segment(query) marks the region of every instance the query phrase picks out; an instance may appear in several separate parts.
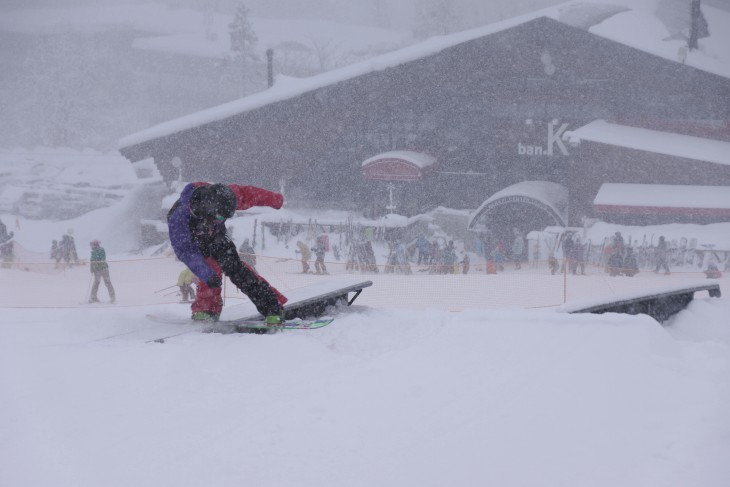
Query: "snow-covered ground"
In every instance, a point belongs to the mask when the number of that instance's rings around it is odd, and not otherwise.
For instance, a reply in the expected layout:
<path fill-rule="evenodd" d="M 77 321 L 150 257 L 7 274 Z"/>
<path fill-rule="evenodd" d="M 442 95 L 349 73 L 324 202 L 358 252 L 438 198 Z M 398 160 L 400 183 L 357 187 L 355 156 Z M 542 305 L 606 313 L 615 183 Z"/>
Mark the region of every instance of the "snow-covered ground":
<path fill-rule="evenodd" d="M 330 277 L 301 275 L 294 250 L 267 233 L 264 251 L 258 234 L 259 271 L 284 291 L 315 280 L 361 277 L 375 283 L 325 329 L 262 336 L 202 334 L 191 325 L 160 324 L 147 318 L 148 313 L 187 316 L 189 311 L 170 288 L 182 267 L 170 257 L 111 252 L 111 275 L 117 291 L 118 304 L 84 305 L 91 278 L 86 264 L 66 270 L 0 268 L 0 391 L 0 485 L 47 486 L 327 486 L 478 485 L 521 486 L 683 486 L 724 487 L 730 483 L 726 460 L 730 455 L 730 325 L 730 300 L 698 294 L 690 306 L 662 326 L 647 316 L 566 314 L 555 306 L 567 301 L 649 290 L 670 284 L 697 282 L 702 274 L 640 275 L 635 278 L 608 278 L 600 270 L 568 279 L 531 268 L 487 276 L 475 261 L 470 275 L 352 275 L 330 256 Z M 18 243 L 44 242 L 73 225 L 81 258 L 88 258 L 88 240 L 99 237 L 107 248 L 121 248 L 112 224 L 125 229 L 123 203 L 64 222 L 19 220 Z M 253 215 L 233 219 L 234 238 L 251 237 Z M 233 317 L 244 298 L 228 287 L 225 315 Z M 730 284 L 725 277 L 718 281 L 727 296 Z M 160 344 L 150 340 L 177 334 Z M 14 219 L 1 215 L 12 231 Z"/>
<path fill-rule="evenodd" d="M 174 285 L 182 266 L 167 254 L 131 253 L 139 226 L 132 189 L 123 201 L 67 221 L 31 220 L 4 213 L 0 217 L 15 234 L 20 262 L 0 270 L 0 485 L 41 487 L 250 486 L 461 486 L 724 487 L 730 484 L 730 420 L 727 413 L 730 403 L 730 278 L 717 279 L 726 297 L 712 299 L 702 293 L 685 309 L 662 326 L 647 316 L 566 314 L 559 305 L 708 281 L 701 272 L 675 272 L 669 276 L 643 272 L 634 278 L 606 276 L 602 269 L 588 268 L 589 276 L 553 276 L 543 268 L 530 266 L 489 276 L 475 258 L 469 275 L 431 275 L 415 267 L 413 275 L 348 274 L 343 262 L 329 257 L 330 276 L 301 275 L 293 244 L 258 234 L 259 271 L 284 292 L 316 280 L 360 277 L 375 282 L 327 328 L 263 336 L 202 334 L 192 325 L 163 324 L 147 319 L 149 314 L 188 316 L 188 305 L 179 304 Z M 86 305 L 91 277 L 87 264 L 57 270 L 47 257 L 51 242 L 73 229 L 80 258 L 88 259 L 88 241 L 99 238 L 109 255 L 117 304 Z M 619 230 L 633 242 L 665 235 L 668 239 L 697 238 L 699 244 L 729 250 L 729 225 L 630 228 L 598 223 L 584 236 L 598 242 Z M 713 72 L 727 73 L 716 31 L 685 62 Z M 252 237 L 253 222 L 266 214 L 253 212 L 230 221 L 236 242 Z M 642 19 L 640 8 L 596 25 L 591 31 L 612 38 L 620 20 Z M 488 31 L 478 30 L 432 41 L 405 53 L 415 55 Z M 227 287 L 225 316 L 232 317 L 247 303 L 243 296 Z M 139 39 L 140 49 L 168 49 L 169 39 Z M 671 41 L 649 51 L 673 56 L 682 41 Z M 11 23 L 25 32 L 27 17 L 7 16 L 0 22 L 2 29 Z M 651 21 L 652 43 L 668 33 Z M 309 214 L 311 218 L 342 220 L 342 215 Z M 728 15 L 710 8 L 712 22 Z M 169 34 L 182 37 L 187 33 L 171 28 Z M 385 247 L 375 246 L 382 264 Z M 294 210 L 288 208 L 281 217 L 293 218 Z M 156 15 L 143 18 L 159 25 Z M 190 38 L 178 37 L 176 47 Z"/>

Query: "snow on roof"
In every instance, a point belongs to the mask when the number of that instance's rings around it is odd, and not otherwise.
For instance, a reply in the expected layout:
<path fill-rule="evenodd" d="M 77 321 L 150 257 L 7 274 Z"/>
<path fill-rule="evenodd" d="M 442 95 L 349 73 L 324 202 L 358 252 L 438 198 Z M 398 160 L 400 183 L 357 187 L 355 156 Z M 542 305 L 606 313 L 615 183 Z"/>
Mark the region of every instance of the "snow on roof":
<path fill-rule="evenodd" d="M 599 190 L 594 200 L 594 205 L 613 206 L 629 206 L 665 208 L 713 208 L 730 209 L 730 186 L 702 186 L 680 185 L 637 184 L 604 183 Z"/>
<path fill-rule="evenodd" d="M 596 120 L 578 129 L 571 131 L 566 131 L 563 135 L 563 139 L 572 144 L 578 144 L 582 141 L 588 141 L 685 158 L 716 163 L 730 166 L 730 142 L 722 141 L 628 126 L 611 123 L 601 120 Z"/>
<path fill-rule="evenodd" d="M 503 198 L 517 197 L 518 198 L 527 198 L 541 203 L 551 209 L 553 213 L 561 219 L 563 224 L 566 224 L 568 220 L 568 192 L 565 187 L 557 183 L 546 181 L 522 181 L 507 187 L 495 193 L 486 200 L 472 215 L 468 223 L 468 228 L 472 228 L 480 217 L 484 210 L 488 208 L 492 203 Z"/>
<path fill-rule="evenodd" d="M 373 72 L 380 71 L 435 54 L 449 47 L 510 28 L 541 16 L 544 11 L 534 13 L 513 18 L 483 27 L 445 36 L 437 36 L 420 43 L 361 62 L 306 78 L 300 79 L 278 75 L 274 85 L 267 90 L 221 105 L 156 125 L 150 128 L 122 138 L 118 142 L 119 147 L 127 147 L 216 121 L 221 120 L 277 102 L 292 98 L 317 89 Z"/>
<path fill-rule="evenodd" d="M 362 162 L 362 168 L 370 164 L 388 159 L 397 159 L 405 161 L 412 164 L 418 168 L 423 169 L 433 165 L 436 163 L 436 159 L 432 156 L 423 153 L 412 151 L 391 151 L 382 153 L 367 159 Z"/>
<path fill-rule="evenodd" d="M 711 33 L 709 38 L 700 39 L 700 49 L 681 55 L 680 48 L 687 43 L 681 40 L 666 40 L 671 35 L 655 14 L 656 0 L 586 0 L 582 2 L 568 2 L 477 28 L 448 35 L 433 37 L 423 42 L 361 62 L 304 79 L 277 77 L 275 85 L 266 90 L 241 99 L 156 125 L 148 129 L 121 138 L 118 143 L 119 147 L 127 147 L 240 114 L 320 88 L 376 71 L 380 71 L 435 54 L 450 47 L 511 28 L 541 17 L 548 17 L 579 28 L 583 28 L 594 34 L 676 62 L 683 62 L 688 65 L 730 78 L 730 27 L 730 12 L 703 5 Z"/>

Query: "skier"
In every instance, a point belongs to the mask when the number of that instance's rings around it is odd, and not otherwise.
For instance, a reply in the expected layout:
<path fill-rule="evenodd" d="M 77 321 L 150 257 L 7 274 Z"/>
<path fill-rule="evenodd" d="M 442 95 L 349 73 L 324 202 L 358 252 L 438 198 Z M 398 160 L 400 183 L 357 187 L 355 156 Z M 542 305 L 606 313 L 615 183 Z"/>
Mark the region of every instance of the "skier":
<path fill-rule="evenodd" d="M 623 256 L 615 247 L 613 252 L 609 258 L 607 264 L 607 271 L 609 275 L 613 277 L 621 275 L 624 267 Z"/>
<path fill-rule="evenodd" d="M 176 255 L 199 279 L 196 298 L 191 307 L 193 320 L 217 321 L 222 310 L 221 285 L 223 272 L 237 288 L 249 297 L 268 324 L 281 324 L 284 318 L 283 306 L 288 300 L 253 269 L 241 261 L 235 245 L 226 234 L 225 220 L 232 217 L 237 209 L 243 210 L 256 206 L 268 206 L 279 210 L 283 204 L 283 195 L 253 186 L 214 184 L 197 182 L 187 184 L 183 189 L 180 197 L 172 207 L 167 216 L 170 240 Z"/>
<path fill-rule="evenodd" d="M 315 268 L 316 274 L 328 274 L 327 269 L 325 265 L 324 258 L 326 250 L 325 242 L 323 236 L 319 236 L 316 240 L 315 246 L 310 249 L 315 253 L 316 258 L 315 261 Z"/>
<path fill-rule="evenodd" d="M 109 294 L 111 304 L 115 302 L 115 291 L 111 282 L 109 273 L 109 269 L 104 248 L 100 244 L 100 240 L 94 240 L 90 242 L 91 249 L 90 266 L 90 270 L 94 277 L 89 303 L 98 303 L 97 293 L 102 278 Z"/>
<path fill-rule="evenodd" d="M 302 273 L 306 274 L 310 272 L 310 267 L 308 263 L 311 257 L 311 254 L 309 248 L 305 243 L 298 239 L 297 244 L 298 250 L 295 250 L 295 253 L 300 253 L 301 255 Z"/>
<path fill-rule="evenodd" d="M 470 267 L 470 258 L 467 252 L 463 252 L 463 257 L 460 263 L 462 264 L 462 273 L 466 275 L 469 271 Z"/>
<path fill-rule="evenodd" d="M 250 245 L 250 241 L 247 237 L 238 249 L 241 258 L 243 262 L 255 270 L 257 260 L 254 248 Z"/>
<path fill-rule="evenodd" d="M 623 271 L 624 275 L 631 277 L 639 273 L 639 270 L 637 260 L 632 248 L 627 246 L 626 251 L 623 262 Z"/>
<path fill-rule="evenodd" d="M 8 232 L 7 229 L 6 225 L 0 219 L 0 243 L 4 243 L 8 241 L 13 238 L 14 234 L 14 232 Z"/>
<path fill-rule="evenodd" d="M 664 269 L 664 274 L 669 276 L 670 272 L 668 265 L 668 245 L 666 241 L 664 236 L 660 236 L 659 241 L 655 250 L 656 265 L 654 273 L 659 273 L 660 269 Z"/>
<path fill-rule="evenodd" d="M 186 268 L 179 273 L 177 284 L 180 290 L 182 302 L 187 302 L 191 299 L 195 299 L 195 291 L 193 287 L 193 283 L 197 285 L 198 280 L 195 276 L 190 269 Z"/>
<path fill-rule="evenodd" d="M 513 228 L 514 235 L 514 239 L 512 247 L 512 256 L 516 271 L 517 270 L 521 269 L 521 264 L 523 260 L 523 256 L 525 251 L 525 241 L 518 228 Z"/>
<path fill-rule="evenodd" d="M 718 279 L 722 277 L 722 273 L 719 268 L 717 264 L 714 262 L 710 262 L 712 263 L 709 263 L 707 268 L 704 272 L 707 278 Z"/>
<path fill-rule="evenodd" d="M 449 241 L 443 252 L 443 265 L 441 273 L 444 274 L 458 274 L 458 266 L 456 252 L 453 241 Z"/>
<path fill-rule="evenodd" d="M 59 244 L 59 249 L 62 259 L 65 263 L 65 267 L 69 267 L 73 263 L 78 265 L 79 261 L 78 256 L 73 235 L 73 229 L 70 229 L 63 235 Z"/>
<path fill-rule="evenodd" d="M 428 240 L 422 233 L 418 238 L 416 242 L 416 247 L 418 252 L 418 256 L 417 265 L 428 264 L 429 258 L 430 244 Z"/>
<path fill-rule="evenodd" d="M 14 244 L 12 240 L 14 235 L 12 231 L 8 233 L 7 228 L 4 223 L 0 219 L 0 260 L 2 260 L 2 267 L 7 268 L 14 259 Z"/>
<path fill-rule="evenodd" d="M 572 242 L 572 244 L 568 256 L 570 272 L 575 276 L 580 268 L 580 275 L 585 275 L 585 257 L 586 247 L 577 236 Z"/>

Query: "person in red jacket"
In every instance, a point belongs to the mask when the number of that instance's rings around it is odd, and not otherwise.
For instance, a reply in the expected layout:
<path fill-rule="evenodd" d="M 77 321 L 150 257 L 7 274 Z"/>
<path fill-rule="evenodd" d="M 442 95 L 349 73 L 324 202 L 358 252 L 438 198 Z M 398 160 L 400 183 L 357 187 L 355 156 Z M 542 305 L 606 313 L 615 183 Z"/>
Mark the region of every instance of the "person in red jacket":
<path fill-rule="evenodd" d="M 283 307 L 287 299 L 252 268 L 241 261 L 235 245 L 226 234 L 225 220 L 232 217 L 236 210 L 243 210 L 256 206 L 266 206 L 278 209 L 283 206 L 283 195 L 253 186 L 214 184 L 198 182 L 186 185 L 180 196 L 167 215 L 170 240 L 176 255 L 195 275 L 199 280 L 197 296 L 191 306 L 193 320 L 217 321 L 222 310 L 221 286 L 222 282 L 221 273 L 225 274 L 238 289 L 248 296 L 269 324 L 281 324 L 284 318 Z"/>

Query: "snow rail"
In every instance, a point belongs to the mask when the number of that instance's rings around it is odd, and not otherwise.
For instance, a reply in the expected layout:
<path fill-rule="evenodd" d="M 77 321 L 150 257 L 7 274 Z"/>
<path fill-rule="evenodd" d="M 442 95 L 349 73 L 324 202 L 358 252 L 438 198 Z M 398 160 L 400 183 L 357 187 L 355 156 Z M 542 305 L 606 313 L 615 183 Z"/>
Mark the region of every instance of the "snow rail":
<path fill-rule="evenodd" d="M 600 314 L 608 312 L 631 314 L 647 314 L 662 323 L 686 307 L 692 300 L 696 291 L 708 291 L 710 297 L 721 297 L 721 292 L 719 284 L 713 284 L 699 285 L 642 296 L 619 300 L 568 311 L 572 313 L 589 313 Z"/>

